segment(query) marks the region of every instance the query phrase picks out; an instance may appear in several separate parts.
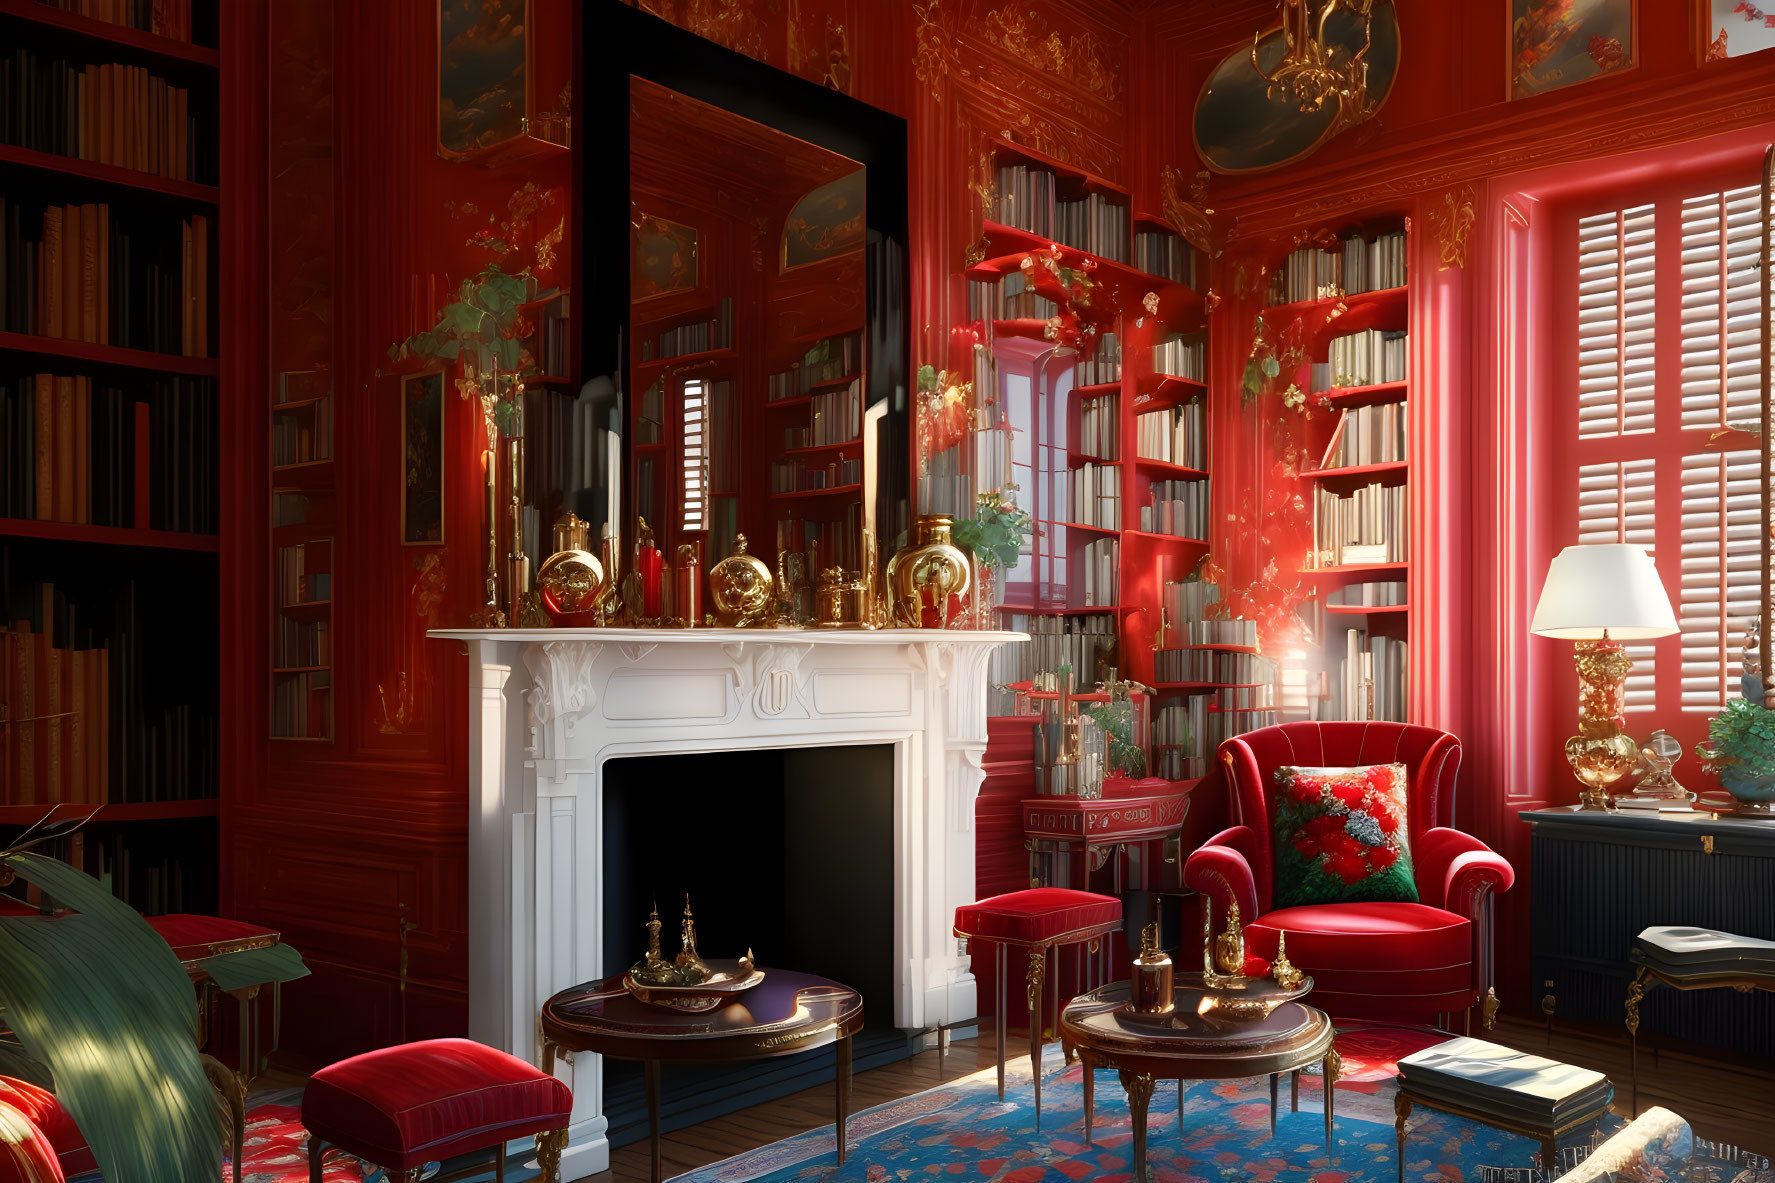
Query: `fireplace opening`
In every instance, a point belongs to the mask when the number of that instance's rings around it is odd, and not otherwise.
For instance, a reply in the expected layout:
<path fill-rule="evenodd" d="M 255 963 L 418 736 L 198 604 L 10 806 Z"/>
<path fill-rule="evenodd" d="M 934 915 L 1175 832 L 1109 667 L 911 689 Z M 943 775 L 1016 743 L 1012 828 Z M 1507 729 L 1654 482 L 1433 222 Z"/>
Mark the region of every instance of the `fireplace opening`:
<path fill-rule="evenodd" d="M 734 958 L 751 948 L 759 965 L 822 975 L 855 988 L 864 998 L 866 1026 L 853 1040 L 853 1072 L 906 1057 L 912 1051 L 907 1035 L 894 1027 L 894 748 L 890 745 L 838 745 L 621 758 L 604 764 L 604 967 L 619 974 L 646 950 L 648 914 L 657 900 L 665 957 L 677 953 L 680 916 L 688 893 L 695 918 L 699 951 L 706 957 Z M 829 1047 L 794 1056 L 722 1065 L 662 1064 L 662 1127 L 674 1129 L 831 1081 L 835 1050 Z M 641 1064 L 605 1059 L 603 1109 L 612 1146 L 643 1140 L 649 1132 Z"/>

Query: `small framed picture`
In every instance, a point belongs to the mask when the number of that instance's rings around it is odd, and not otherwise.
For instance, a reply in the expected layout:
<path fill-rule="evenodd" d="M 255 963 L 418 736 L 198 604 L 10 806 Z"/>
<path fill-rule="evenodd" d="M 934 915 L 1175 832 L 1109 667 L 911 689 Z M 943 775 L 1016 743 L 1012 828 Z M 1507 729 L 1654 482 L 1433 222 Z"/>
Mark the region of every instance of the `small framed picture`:
<path fill-rule="evenodd" d="M 1636 0 L 1511 0 L 1510 99 L 1522 99 L 1629 69 L 1637 64 Z"/>
<path fill-rule="evenodd" d="M 441 370 L 407 376 L 402 379 L 403 466 L 401 506 L 401 544 L 411 546 L 436 546 L 444 543 L 444 442 L 445 422 L 444 375 Z"/>
<path fill-rule="evenodd" d="M 1775 47 L 1775 0 L 1696 0 L 1700 27 L 1698 41 L 1703 62 L 1721 61 L 1764 51 Z"/>

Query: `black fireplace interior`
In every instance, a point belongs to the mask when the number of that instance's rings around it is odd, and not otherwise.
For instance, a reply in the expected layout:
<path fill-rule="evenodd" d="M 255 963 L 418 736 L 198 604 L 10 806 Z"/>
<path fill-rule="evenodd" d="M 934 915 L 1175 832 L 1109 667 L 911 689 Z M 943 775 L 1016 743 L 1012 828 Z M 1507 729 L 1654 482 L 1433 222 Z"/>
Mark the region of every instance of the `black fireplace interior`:
<path fill-rule="evenodd" d="M 845 983 L 862 992 L 867 1026 L 852 1044 L 855 1072 L 910 1055 L 910 1040 L 891 1023 L 894 984 L 893 747 L 870 745 L 758 750 L 624 758 L 609 761 L 604 768 L 604 965 L 611 974 L 627 968 L 646 950 L 648 913 L 658 900 L 665 956 L 676 954 L 680 918 L 687 892 L 695 915 L 699 951 L 706 957 L 738 957 L 750 946 L 759 965 L 813 973 Z M 779 1059 L 720 1065 L 666 1064 L 663 1068 L 662 1128 L 673 1129 L 832 1080 L 834 1051 L 829 1048 Z M 606 1059 L 604 1106 L 612 1146 L 642 1140 L 648 1133 L 641 1065 Z"/>

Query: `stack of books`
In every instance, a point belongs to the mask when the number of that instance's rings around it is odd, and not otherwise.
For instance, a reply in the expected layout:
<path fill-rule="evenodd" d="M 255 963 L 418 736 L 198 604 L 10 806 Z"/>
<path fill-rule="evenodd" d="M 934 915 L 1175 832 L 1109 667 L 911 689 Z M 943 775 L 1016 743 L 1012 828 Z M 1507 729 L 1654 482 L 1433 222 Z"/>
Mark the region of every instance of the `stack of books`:
<path fill-rule="evenodd" d="M 1135 232 L 1133 265 L 1147 274 L 1171 280 L 1192 288 L 1196 287 L 1196 264 L 1194 248 L 1180 236 L 1166 231 L 1144 230 Z"/>
<path fill-rule="evenodd" d="M 1268 300 L 1274 305 L 1402 287 L 1407 283 L 1405 235 L 1403 231 L 1391 231 L 1367 238 L 1355 231 L 1343 237 L 1335 249 L 1306 246 L 1291 252 L 1272 278 Z"/>
<path fill-rule="evenodd" d="M 1343 409 L 1320 464 L 1321 469 L 1362 466 L 1406 460 L 1407 411 L 1403 402 Z"/>
<path fill-rule="evenodd" d="M 822 446 L 848 443 L 860 439 L 862 427 L 863 390 L 861 378 L 856 378 L 845 388 L 822 391 L 812 396 L 810 406 L 810 422 L 807 432 L 807 442 L 799 446 Z"/>
<path fill-rule="evenodd" d="M 1149 489 L 1150 504 L 1140 507 L 1140 528 L 1143 532 L 1194 539 L 1206 539 L 1208 531 L 1209 507 L 1209 482 L 1205 480 L 1188 481 L 1153 481 Z"/>
<path fill-rule="evenodd" d="M 211 163 L 199 147 L 203 142 L 186 88 L 172 86 L 143 67 L 115 63 L 82 65 L 59 58 L 43 58 L 22 45 L 0 59 L 0 93 L 8 98 L 0 107 L 0 142 L 46 153 L 130 169 L 174 180 L 209 181 Z"/>
<path fill-rule="evenodd" d="M 1119 540 L 1112 538 L 1099 538 L 1087 544 L 1079 554 L 1079 576 L 1080 598 L 1076 607 L 1115 607 L 1119 602 Z"/>
<path fill-rule="evenodd" d="M 1386 486 L 1375 483 L 1357 489 L 1345 497 L 1323 487 L 1315 488 L 1313 553 L 1320 567 L 1409 561 L 1409 489 L 1404 486 Z"/>
<path fill-rule="evenodd" d="M 1155 343 L 1152 348 L 1152 372 L 1200 382 L 1205 381 L 1205 340 L 1201 333 L 1186 335 L 1171 333 Z"/>
<path fill-rule="evenodd" d="M 1120 467 L 1095 463 L 1084 463 L 1071 472 L 1070 523 L 1120 531 Z"/>
<path fill-rule="evenodd" d="M 1137 415 L 1137 454 L 1142 458 L 1201 470 L 1206 468 L 1206 418 L 1204 408 L 1200 399 Z"/>
<path fill-rule="evenodd" d="M 641 361 L 661 360 L 732 347 L 732 297 L 722 297 L 711 319 L 692 322 L 663 330 L 654 338 L 644 339 L 641 343 Z"/>
<path fill-rule="evenodd" d="M 1090 191 L 1078 200 L 1058 201 L 1055 207 L 1055 232 L 1050 236 L 1058 241 L 1103 258 L 1126 263 L 1128 256 L 1129 217 L 1128 208 L 1113 201 L 1105 194 Z"/>
<path fill-rule="evenodd" d="M 996 281 L 970 280 L 968 284 L 968 316 L 972 320 L 1052 319 L 1058 312 L 1056 303 L 1036 291 L 1031 280 L 1020 271 L 1012 271 Z"/>
<path fill-rule="evenodd" d="M 767 385 L 767 397 L 770 402 L 807 395 L 816 386 L 852 379 L 861 371 L 864 359 L 862 332 L 858 331 L 826 337 L 812 345 L 797 362 L 787 369 L 770 374 Z"/>
<path fill-rule="evenodd" d="M 37 2 L 60 11 L 131 28 L 175 40 L 190 42 L 192 38 L 192 17 L 190 0 L 37 0 Z"/>
<path fill-rule="evenodd" d="M 1407 334 L 1403 331 L 1367 330 L 1362 332 L 1335 338 L 1330 342 L 1328 368 L 1330 384 L 1336 387 L 1359 387 L 1407 380 Z"/>
<path fill-rule="evenodd" d="M 1121 423 L 1119 414 L 1120 396 L 1115 392 L 1081 400 L 1079 412 L 1080 428 L 1075 450 L 1076 454 L 1103 461 L 1114 461 L 1120 458 L 1119 448 Z"/>
<path fill-rule="evenodd" d="M 1105 332 L 1099 336 L 1096 352 L 1088 358 L 1082 358 L 1076 363 L 1073 380 L 1076 387 L 1101 385 L 1120 381 L 1122 370 L 1122 354 L 1119 340 L 1114 332 Z"/>
<path fill-rule="evenodd" d="M 859 484 L 861 480 L 862 460 L 858 458 L 843 458 L 824 464 L 810 464 L 804 461 L 772 461 L 771 493 L 803 492 L 847 487 Z"/>
<path fill-rule="evenodd" d="M 1182 648 L 1155 651 L 1155 679 L 1165 683 L 1220 683 L 1232 688 L 1274 684 L 1278 675 L 1277 664 L 1273 659 L 1256 654 L 1197 648 Z"/>
<path fill-rule="evenodd" d="M 1408 646 L 1404 640 L 1381 636 L 1370 637 L 1363 629 L 1349 629 L 1345 636 L 1345 649 L 1337 664 L 1336 675 L 1329 684 L 1330 697 L 1324 702 L 1319 718 L 1337 720 L 1366 720 L 1405 721 L 1408 686 Z"/>
<path fill-rule="evenodd" d="M 136 465 L 143 459 L 156 463 L 145 451 L 150 437 L 149 405 L 111 380 L 66 375 L 38 374 L 0 378 L 0 466 L 5 472 L 0 489 L 0 517 L 119 527 L 135 527 Z"/>
<path fill-rule="evenodd" d="M 1006 226 L 1023 230 L 1050 239 L 1055 237 L 1055 177 L 1052 171 L 1024 164 L 1006 164 L 998 167 L 995 176 L 994 220 Z"/>
<path fill-rule="evenodd" d="M 1030 640 L 1025 644 L 1001 647 L 1000 652 L 1010 654 L 1015 666 L 1004 671 L 1007 675 L 1001 684 L 1030 680 L 1036 673 L 1057 671 L 1061 666 L 1070 666 L 1077 673 L 1076 685 L 1088 686 L 1100 681 L 1108 667 L 1117 665 L 1117 640 L 1114 615 L 1110 614 L 1060 616 L 1025 614 L 1008 609 L 1003 615 L 1006 628 L 1029 634 Z"/>
<path fill-rule="evenodd" d="M 1160 590 L 1160 604 L 1164 628 L 1154 641 L 1158 647 L 1176 647 L 1183 644 L 1203 643 L 1195 638 L 1192 631 L 1198 622 L 1205 622 L 1218 609 L 1220 598 L 1218 584 L 1193 578 L 1185 581 L 1164 583 Z"/>

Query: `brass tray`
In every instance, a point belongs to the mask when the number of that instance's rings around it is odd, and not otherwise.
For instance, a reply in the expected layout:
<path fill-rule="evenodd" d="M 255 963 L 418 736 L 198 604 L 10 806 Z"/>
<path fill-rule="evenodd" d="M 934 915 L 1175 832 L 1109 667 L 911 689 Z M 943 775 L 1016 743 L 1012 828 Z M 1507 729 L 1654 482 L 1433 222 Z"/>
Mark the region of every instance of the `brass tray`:
<path fill-rule="evenodd" d="M 719 970 L 703 983 L 682 985 L 654 985 L 637 981 L 631 973 L 625 973 L 622 980 L 623 987 L 638 1001 L 650 1006 L 683 1013 L 699 1013 L 712 1010 L 727 1003 L 739 994 L 760 984 L 765 978 L 764 970 L 755 968 L 744 972 L 736 970 Z"/>

